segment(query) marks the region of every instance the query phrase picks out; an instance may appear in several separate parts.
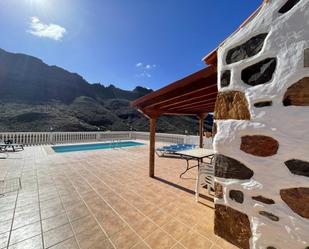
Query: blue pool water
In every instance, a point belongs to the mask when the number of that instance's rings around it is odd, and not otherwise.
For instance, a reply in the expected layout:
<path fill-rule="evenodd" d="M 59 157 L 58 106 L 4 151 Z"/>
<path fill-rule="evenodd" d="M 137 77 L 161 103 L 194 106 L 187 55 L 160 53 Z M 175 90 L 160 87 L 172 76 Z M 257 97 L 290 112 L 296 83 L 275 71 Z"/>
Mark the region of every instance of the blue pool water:
<path fill-rule="evenodd" d="M 58 146 L 52 146 L 52 149 L 57 153 L 71 152 L 78 151 L 94 150 L 103 149 L 109 149 L 116 148 L 129 147 L 145 145 L 142 143 L 130 141 L 126 141 L 124 142 L 105 143 L 85 144 L 76 145 Z"/>

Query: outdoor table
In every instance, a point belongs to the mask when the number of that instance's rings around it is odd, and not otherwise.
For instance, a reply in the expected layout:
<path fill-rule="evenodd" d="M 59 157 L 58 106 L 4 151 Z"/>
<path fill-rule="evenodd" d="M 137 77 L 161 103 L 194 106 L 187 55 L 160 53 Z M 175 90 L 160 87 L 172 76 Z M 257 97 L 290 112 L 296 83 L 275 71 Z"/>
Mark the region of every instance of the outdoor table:
<path fill-rule="evenodd" d="M 183 174 L 184 174 L 189 170 L 195 167 L 199 167 L 200 163 L 203 162 L 203 159 L 206 158 L 212 159 L 214 155 L 214 151 L 212 149 L 196 148 L 198 149 L 193 149 L 180 151 L 175 153 L 176 154 L 180 156 L 181 156 L 181 158 L 185 159 L 187 163 L 187 167 L 185 171 L 181 173 L 179 177 L 181 178 Z M 190 168 L 189 161 L 191 160 L 195 160 L 197 161 L 197 165 L 191 166 Z"/>

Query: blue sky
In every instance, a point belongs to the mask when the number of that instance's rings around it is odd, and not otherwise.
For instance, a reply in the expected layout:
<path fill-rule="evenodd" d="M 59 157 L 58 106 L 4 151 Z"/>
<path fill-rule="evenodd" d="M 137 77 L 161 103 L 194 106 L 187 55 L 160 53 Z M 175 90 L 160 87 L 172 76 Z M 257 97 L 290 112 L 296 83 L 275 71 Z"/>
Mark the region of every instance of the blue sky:
<path fill-rule="evenodd" d="M 117 0 L 0 0 L 0 47 L 9 51 L 29 54 L 40 58 L 48 64 L 62 67 L 72 72 L 77 72 L 91 83 L 99 82 L 105 85 L 113 84 L 118 87 L 126 89 L 132 89 L 138 85 L 157 89 L 198 70 L 205 66 L 201 59 L 212 50 L 241 24 L 260 4 L 263 0 Z"/>

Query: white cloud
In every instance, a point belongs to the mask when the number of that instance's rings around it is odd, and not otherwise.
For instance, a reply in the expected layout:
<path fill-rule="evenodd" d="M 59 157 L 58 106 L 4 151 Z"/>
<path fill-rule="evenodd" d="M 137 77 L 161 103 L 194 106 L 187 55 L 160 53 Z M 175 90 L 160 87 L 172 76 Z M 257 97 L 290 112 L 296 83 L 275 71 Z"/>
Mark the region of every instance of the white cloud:
<path fill-rule="evenodd" d="M 141 62 L 140 62 L 136 64 L 136 67 L 139 72 L 136 76 L 139 77 L 145 77 L 150 78 L 152 76 L 151 71 L 153 71 L 156 66 L 155 64 L 149 65 L 151 64 L 147 64 L 145 65 Z"/>
<path fill-rule="evenodd" d="M 152 69 L 156 67 L 156 65 L 155 64 L 151 65 L 149 65 L 149 64 L 144 67 L 147 69 Z"/>
<path fill-rule="evenodd" d="M 46 24 L 42 22 L 41 22 L 39 18 L 34 16 L 35 17 L 31 17 L 30 30 L 28 30 L 28 32 L 35 36 L 41 37 L 48 38 L 58 41 L 61 40 L 66 32 L 66 29 L 63 27 L 56 24 Z"/>
<path fill-rule="evenodd" d="M 144 72 L 137 74 L 138 77 L 144 77 L 151 78 L 152 75 L 149 73 L 144 71 Z"/>

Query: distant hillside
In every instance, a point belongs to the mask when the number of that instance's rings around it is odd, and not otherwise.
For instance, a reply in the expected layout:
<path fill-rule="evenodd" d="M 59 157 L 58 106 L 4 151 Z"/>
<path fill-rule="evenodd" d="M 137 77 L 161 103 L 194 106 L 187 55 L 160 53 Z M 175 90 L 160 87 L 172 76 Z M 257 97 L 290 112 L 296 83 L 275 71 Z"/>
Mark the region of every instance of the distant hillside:
<path fill-rule="evenodd" d="M 79 75 L 75 73 L 71 73 L 57 66 L 49 66 L 41 61 L 41 60 L 34 57 L 22 54 L 13 54 L 0 49 L 0 85 L 1 99 L 7 101 L 14 101 L 30 103 L 31 104 L 44 103 L 56 100 L 66 104 L 71 104 L 78 96 L 86 96 L 99 101 L 103 99 L 121 99 L 134 100 L 152 91 L 141 87 L 137 87 L 132 91 L 127 91 L 111 86 L 105 87 L 99 84 L 90 84 Z"/>
<path fill-rule="evenodd" d="M 0 48 L 0 131 L 49 131 L 51 126 L 55 131 L 108 130 L 127 130 L 131 129 L 141 131 L 148 131 L 148 120 L 137 111 L 130 107 L 130 102 L 151 92 L 151 90 L 138 86 L 132 91 L 123 90 L 111 85 L 106 87 L 100 84 L 90 84 L 78 74 L 69 72 L 57 66 L 49 66 L 39 59 L 28 55 L 10 53 Z M 187 130 L 191 133 L 196 134 L 198 125 L 196 119 L 188 117 L 161 117 L 158 123 L 158 132 L 166 132 L 183 133 Z"/>

